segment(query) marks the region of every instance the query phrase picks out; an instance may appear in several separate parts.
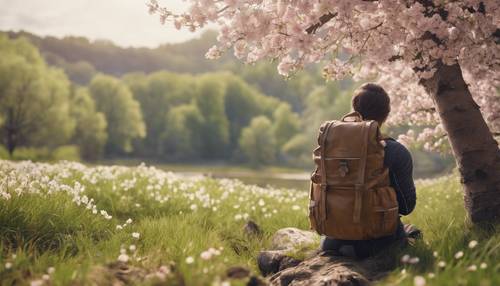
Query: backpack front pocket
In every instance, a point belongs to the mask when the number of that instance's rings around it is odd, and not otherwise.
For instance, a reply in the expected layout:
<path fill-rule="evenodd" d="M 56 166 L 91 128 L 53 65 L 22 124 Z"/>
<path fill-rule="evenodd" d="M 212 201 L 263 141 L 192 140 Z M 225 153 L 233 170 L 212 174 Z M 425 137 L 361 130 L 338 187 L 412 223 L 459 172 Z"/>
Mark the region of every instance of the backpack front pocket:
<path fill-rule="evenodd" d="M 397 201 L 396 193 L 392 187 L 381 187 L 373 190 L 373 204 L 372 209 L 373 213 L 372 230 L 372 235 L 377 237 L 393 235 L 396 231 L 398 222 L 399 213 L 399 209 Z"/>

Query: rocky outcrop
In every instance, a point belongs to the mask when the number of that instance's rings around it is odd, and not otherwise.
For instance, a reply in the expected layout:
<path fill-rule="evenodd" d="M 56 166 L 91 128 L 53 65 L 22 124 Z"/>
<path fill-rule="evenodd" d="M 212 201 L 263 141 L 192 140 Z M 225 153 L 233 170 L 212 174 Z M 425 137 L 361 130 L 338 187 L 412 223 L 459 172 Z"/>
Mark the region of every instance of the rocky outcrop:
<path fill-rule="evenodd" d="M 334 256 L 324 252 L 306 259 L 294 267 L 289 267 L 278 272 L 269 278 L 270 284 L 282 286 L 288 285 L 293 286 L 312 285 L 330 285 L 355 286 L 370 285 L 372 281 L 378 280 L 386 275 L 391 268 L 392 261 L 386 260 L 382 257 L 378 257 L 361 260 L 357 260 L 352 258 Z"/>
<path fill-rule="evenodd" d="M 255 236 L 259 237 L 262 236 L 262 231 L 260 228 L 254 221 L 250 220 L 244 225 L 243 229 L 244 233 L 245 233 L 249 236 Z"/>
<path fill-rule="evenodd" d="M 313 251 L 309 250 L 316 248 L 319 242 L 319 238 L 318 235 L 312 232 L 289 227 L 278 230 L 273 236 L 271 240 L 271 245 L 269 250 L 261 251 L 257 258 L 258 265 L 261 272 L 264 276 L 267 276 L 278 272 L 290 267 L 297 266 L 302 261 L 301 256 L 311 256 Z"/>
<path fill-rule="evenodd" d="M 384 276 L 392 269 L 395 260 L 389 255 L 383 255 L 362 260 L 346 257 L 335 256 L 331 253 L 319 251 L 319 238 L 314 232 L 300 230 L 295 228 L 285 228 L 276 232 L 272 239 L 271 250 L 261 251 L 257 259 L 259 268 L 264 276 L 267 276 L 270 284 L 278 286 L 327 285 L 356 285 L 361 286 L 366 285 L 370 285 L 372 281 L 377 280 Z M 304 246 L 309 246 L 309 250 L 304 251 Z M 303 252 L 299 255 L 296 255 L 296 251 Z"/>
<path fill-rule="evenodd" d="M 283 251 L 275 251 L 271 250 L 269 251 L 261 251 L 257 259 L 259 269 L 264 276 L 267 276 L 278 272 L 287 268 L 292 267 L 297 265 L 303 261 L 291 257 L 286 255 Z"/>

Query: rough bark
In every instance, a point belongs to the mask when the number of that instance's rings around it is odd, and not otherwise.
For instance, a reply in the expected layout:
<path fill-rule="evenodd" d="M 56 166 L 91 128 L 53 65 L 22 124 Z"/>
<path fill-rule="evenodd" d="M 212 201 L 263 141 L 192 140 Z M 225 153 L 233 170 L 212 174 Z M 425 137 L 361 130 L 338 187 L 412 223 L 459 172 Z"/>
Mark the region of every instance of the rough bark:
<path fill-rule="evenodd" d="M 485 222 L 498 222 L 500 217 L 500 150 L 487 125 L 463 78 L 459 63 L 449 66 L 439 62 L 437 66 L 437 71 L 432 78 L 420 82 L 433 99 L 452 148 L 461 177 L 461 182 L 464 188 L 464 195 L 465 205 L 472 222 L 476 223 Z"/>
<path fill-rule="evenodd" d="M 6 141 L 7 149 L 9 153 L 9 156 L 12 158 L 14 150 L 15 150 L 17 143 L 16 136 L 17 130 L 14 125 L 14 113 L 12 108 L 10 108 L 8 114 L 7 126 L 5 127 L 6 131 Z"/>

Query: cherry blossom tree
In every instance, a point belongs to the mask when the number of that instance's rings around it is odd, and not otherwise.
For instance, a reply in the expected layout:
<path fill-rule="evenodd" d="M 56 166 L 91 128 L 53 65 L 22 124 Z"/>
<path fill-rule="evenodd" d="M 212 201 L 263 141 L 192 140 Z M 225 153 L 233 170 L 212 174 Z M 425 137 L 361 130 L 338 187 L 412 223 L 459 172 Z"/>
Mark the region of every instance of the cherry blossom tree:
<path fill-rule="evenodd" d="M 232 47 L 236 57 L 247 63 L 270 59 L 278 62 L 278 72 L 286 77 L 309 64 L 323 64 L 324 77 L 329 80 L 335 80 L 348 76 L 359 78 L 376 78 L 391 94 L 394 109 L 389 122 L 426 126 L 418 135 L 412 130 L 402 138 L 425 141 L 428 149 L 437 149 L 448 138 L 457 162 L 465 192 L 465 205 L 473 222 L 497 221 L 500 216 L 500 153 L 496 139 L 500 130 L 500 97 L 497 89 L 500 85 L 500 2 L 496 0 L 262 0 L 188 0 L 189 8 L 185 13 L 175 14 L 155 0 L 149 3 L 150 12 L 158 14 L 162 22 L 172 21 L 177 28 L 186 27 L 192 32 L 212 22 L 219 26 L 218 45 L 207 51 L 206 58 L 216 58 Z"/>

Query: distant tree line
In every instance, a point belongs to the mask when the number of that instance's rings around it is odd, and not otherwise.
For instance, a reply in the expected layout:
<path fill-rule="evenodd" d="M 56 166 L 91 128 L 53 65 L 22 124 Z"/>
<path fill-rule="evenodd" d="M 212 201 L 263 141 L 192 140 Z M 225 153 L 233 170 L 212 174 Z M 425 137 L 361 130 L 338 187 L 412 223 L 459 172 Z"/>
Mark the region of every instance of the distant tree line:
<path fill-rule="evenodd" d="M 15 33 L 0 33 L 0 132 L 1 140 L 0 157 L 8 157 L 8 153 L 15 153 L 15 157 L 27 159 L 63 158 L 82 159 L 90 161 L 111 158 L 131 157 L 156 161 L 185 162 L 213 160 L 257 165 L 282 164 L 305 167 L 311 167 L 311 151 L 315 144 L 318 126 L 325 120 L 337 119 L 350 109 L 350 96 L 355 85 L 351 80 L 325 83 L 318 70 L 307 69 L 286 80 L 277 74 L 275 63 L 261 63 L 254 65 L 243 65 L 229 55 L 218 61 L 206 61 L 202 55 L 215 41 L 215 34 L 209 31 L 201 37 L 184 43 L 164 45 L 155 49 L 143 48 L 122 48 L 105 41 L 92 42 L 82 37 L 53 38 L 49 37 L 42 38 L 25 32 Z M 417 159 L 417 173 L 431 174 L 452 164 L 438 156 L 422 152 L 418 147 L 413 152 Z M 403 126 L 384 130 L 389 133 L 399 134 L 409 127 Z"/>
<path fill-rule="evenodd" d="M 19 147 L 46 147 L 50 149 L 69 144 L 77 146 L 81 157 L 86 160 L 96 160 L 105 157 L 130 156 L 165 161 L 181 161 L 220 160 L 250 163 L 254 165 L 282 163 L 300 164 L 301 157 L 306 158 L 314 141 L 304 129 L 309 128 L 312 134 L 321 119 L 332 115 L 327 110 L 322 117 L 316 108 L 323 110 L 324 99 L 346 98 L 334 85 L 313 90 L 305 101 L 299 97 L 298 84 L 291 104 L 280 98 L 266 95 L 260 91 L 262 84 L 274 89 L 279 93 L 281 84 L 284 92 L 292 89 L 271 78 L 271 69 L 263 66 L 255 72 L 241 69 L 239 73 L 253 80 L 253 85 L 231 72 L 214 72 L 195 75 L 174 73 L 163 71 L 151 73 L 128 73 L 119 78 L 101 73 L 94 74 L 87 85 L 80 85 L 70 81 L 62 69 L 49 66 L 36 48 L 25 38 L 10 39 L 4 35 L 0 35 L 0 52 L 4 55 L 0 60 L 0 127 L 3 145 L 11 155 Z M 348 109 L 348 101 L 339 110 L 334 112 L 340 114 Z M 302 115 L 294 110 L 293 101 L 297 103 L 294 108 L 304 111 Z"/>

